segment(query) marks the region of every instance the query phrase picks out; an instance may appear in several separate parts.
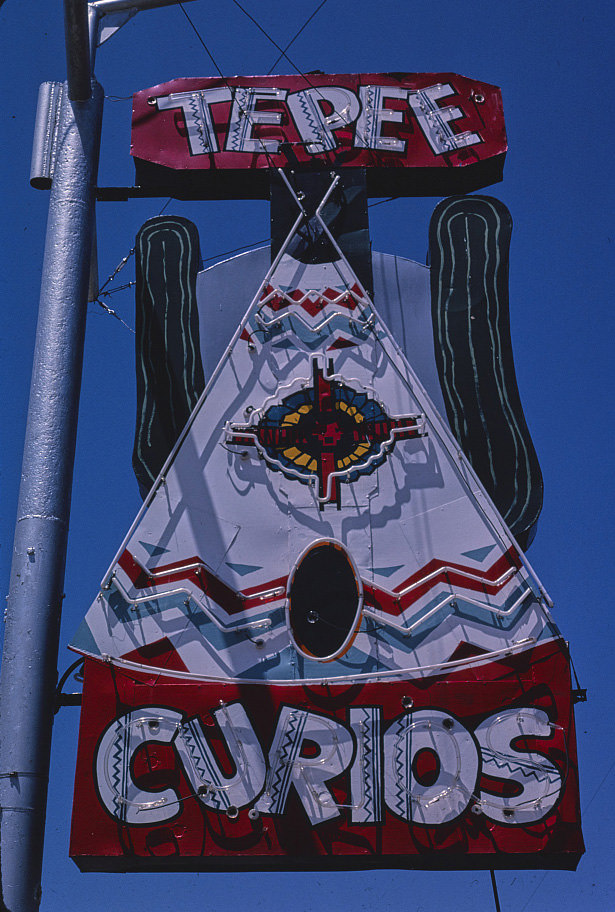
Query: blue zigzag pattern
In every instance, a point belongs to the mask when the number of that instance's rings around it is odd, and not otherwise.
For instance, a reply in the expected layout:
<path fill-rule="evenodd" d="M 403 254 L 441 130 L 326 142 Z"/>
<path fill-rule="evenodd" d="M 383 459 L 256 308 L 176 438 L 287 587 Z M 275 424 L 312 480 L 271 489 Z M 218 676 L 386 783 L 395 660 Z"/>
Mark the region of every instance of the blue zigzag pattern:
<path fill-rule="evenodd" d="M 541 767 L 533 765 L 531 761 L 524 762 L 521 758 L 517 762 L 513 762 L 498 755 L 488 748 L 480 747 L 484 763 L 492 762 L 497 766 L 498 770 L 507 771 L 512 776 L 519 773 L 527 780 L 534 780 L 539 783 L 543 783 L 545 780 L 550 784 L 554 784 L 560 780 L 559 773 L 546 767 Z"/>
<path fill-rule="evenodd" d="M 201 115 L 196 95 L 190 95 L 189 104 L 196 127 L 197 134 L 199 138 L 203 152 L 207 152 L 210 151 L 205 141 L 205 137 Z"/>
<path fill-rule="evenodd" d="M 278 757 L 277 764 L 272 769 L 272 779 L 270 788 L 271 800 L 271 813 L 277 813 L 284 801 L 289 788 L 291 770 L 300 744 L 307 717 L 307 713 L 303 711 L 292 710 L 288 715 L 280 745 L 277 753 Z"/>
<path fill-rule="evenodd" d="M 306 96 L 299 92 L 298 99 L 301 109 L 310 128 L 313 130 L 314 134 L 320 136 L 320 144 L 326 149 L 334 148 L 331 139 L 320 129 L 320 125 L 314 114 L 314 110 L 312 106 L 308 101 Z"/>
<path fill-rule="evenodd" d="M 227 143 L 227 149 L 234 151 L 239 151 L 241 144 L 241 139 L 244 128 L 242 123 L 246 118 L 245 104 L 247 93 L 238 87 L 235 87 L 233 91 L 233 102 L 238 98 L 237 105 L 241 116 L 233 123 L 229 125 L 229 131 Z"/>
<path fill-rule="evenodd" d="M 124 787 L 125 783 L 124 779 L 127 765 L 124 761 L 128 748 L 127 737 L 129 729 L 116 720 L 114 735 L 112 746 L 111 777 L 111 785 L 114 792 L 113 800 L 116 816 L 121 819 L 125 819 L 126 809 L 125 803 L 121 800 L 125 793 Z"/>
<path fill-rule="evenodd" d="M 361 137 L 367 146 L 371 146 L 375 145 L 375 139 L 376 127 L 374 102 L 375 90 L 375 86 L 368 86 L 366 94 L 365 119 L 366 126 L 365 135 Z"/>
<path fill-rule="evenodd" d="M 182 739 L 188 751 L 193 764 L 204 785 L 212 785 L 218 788 L 221 784 L 221 779 L 210 755 L 209 748 L 195 720 L 191 720 L 182 727 Z M 227 795 L 223 790 L 216 790 L 214 793 L 210 792 L 208 796 L 208 804 L 218 810 L 225 809 L 231 804 Z"/>
<path fill-rule="evenodd" d="M 396 720 L 395 728 L 397 737 L 393 754 L 393 762 L 395 781 L 396 785 L 395 808 L 396 812 L 401 816 L 406 816 L 410 817 L 408 804 L 409 794 L 405 786 L 405 781 L 407 773 L 406 765 L 403 761 L 403 752 L 398 743 L 407 731 L 406 719 Z"/>

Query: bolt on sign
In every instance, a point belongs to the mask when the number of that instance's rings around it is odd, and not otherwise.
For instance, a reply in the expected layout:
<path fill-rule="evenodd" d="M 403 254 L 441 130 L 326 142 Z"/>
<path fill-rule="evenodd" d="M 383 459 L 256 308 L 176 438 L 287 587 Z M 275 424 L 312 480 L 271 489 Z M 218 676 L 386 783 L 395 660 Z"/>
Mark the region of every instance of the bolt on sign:
<path fill-rule="evenodd" d="M 86 660 L 70 852 L 83 871 L 408 867 L 574 868 L 583 852 L 569 658 L 547 594 L 525 557 L 542 504 L 542 476 L 519 399 L 510 340 L 507 279 L 511 216 L 494 197 L 456 195 L 437 204 L 430 226 L 430 267 L 370 251 L 367 196 L 389 184 L 404 193 L 464 191 L 498 178 L 506 146 L 499 89 L 451 74 L 180 79 L 135 95 L 132 149 L 142 187 L 207 197 L 233 186 L 232 196 L 271 194 L 272 244 L 199 272 L 200 244 L 195 224 L 166 214 L 146 222 L 137 236 L 137 422 L 133 463 L 144 501 L 72 642 Z"/>

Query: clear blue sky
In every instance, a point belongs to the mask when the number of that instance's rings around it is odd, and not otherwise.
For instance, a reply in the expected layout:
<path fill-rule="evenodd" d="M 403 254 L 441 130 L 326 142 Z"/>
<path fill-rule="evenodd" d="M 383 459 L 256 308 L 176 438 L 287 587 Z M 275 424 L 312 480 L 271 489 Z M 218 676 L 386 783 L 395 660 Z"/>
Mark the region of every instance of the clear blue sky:
<path fill-rule="evenodd" d="M 577 0 L 413 3 L 329 0 L 288 52 L 302 71 L 453 71 L 501 86 L 510 147 L 502 183 L 488 190 L 508 205 L 514 220 L 510 284 L 512 332 L 520 394 L 545 477 L 545 507 L 529 557 L 555 602 L 554 617 L 570 645 L 582 686 L 589 688 L 589 703 L 577 707 L 580 780 L 587 853 L 576 872 L 501 872 L 497 876 L 503 912 L 559 912 L 581 908 L 609 912 L 615 907 L 614 829 L 615 739 L 609 712 L 615 635 L 610 587 L 613 544 L 613 428 L 611 416 L 614 309 L 612 150 L 615 138 L 611 63 L 615 16 L 612 2 L 581 3 Z M 42 911 L 172 908 L 229 912 L 244 904 L 255 910 L 405 910 L 419 912 L 494 908 L 488 873 L 369 872 L 353 874 L 109 875 L 80 874 L 67 855 L 79 710 L 66 707 L 55 725 L 43 886 Z M 28 184 L 32 127 L 39 83 L 65 78 L 61 0 L 7 0 L 0 11 L 2 225 L 1 232 L 2 319 L 0 325 L 1 466 L 0 499 L 2 592 L 7 588 L 38 299 L 48 196 Z M 133 337 L 127 327 L 90 304 L 59 670 L 73 661 L 66 648 L 140 503 L 131 465 L 134 412 Z M 212 64 L 179 7 L 141 13 L 99 51 L 96 73 L 106 92 L 100 185 L 133 183 L 130 149 L 130 93 L 176 77 L 215 75 Z M 185 6 L 224 75 L 266 73 L 279 53 L 231 0 L 212 4 L 201 1 Z M 204 259 L 267 238 L 269 230 L 267 203 L 172 203 L 166 211 L 190 216 L 199 226 Z M 404 199 L 371 209 L 370 223 L 374 248 L 425 262 L 428 220 L 436 201 Z M 137 229 L 165 203 L 156 200 L 98 205 L 98 246 L 101 283 L 131 249 Z M 317 0 L 245 0 L 244 5 L 278 43 L 285 46 L 319 4 Z M 127 323 L 133 325 L 133 296 L 128 290 L 106 300 Z M 118 285 L 134 277 L 130 263 L 113 284 Z M 278 72 L 294 72 L 287 62 Z"/>

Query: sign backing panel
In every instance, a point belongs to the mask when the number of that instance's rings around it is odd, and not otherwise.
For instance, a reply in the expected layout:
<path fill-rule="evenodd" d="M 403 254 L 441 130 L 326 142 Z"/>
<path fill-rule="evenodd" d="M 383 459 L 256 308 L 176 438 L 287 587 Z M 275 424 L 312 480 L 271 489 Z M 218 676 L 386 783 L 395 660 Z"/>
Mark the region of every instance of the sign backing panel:
<path fill-rule="evenodd" d="M 575 868 L 583 848 L 578 825 L 576 758 L 566 648 L 560 640 L 476 669 L 435 676 L 421 681 L 281 686 L 199 683 L 88 660 L 70 853 L 82 870 L 178 870 L 401 867 L 440 868 L 505 867 Z"/>
<path fill-rule="evenodd" d="M 507 145 L 500 91 L 497 87 L 452 73 L 404 74 L 396 73 L 289 76 L 181 78 L 138 92 L 133 99 L 132 153 L 137 164 L 137 181 L 142 187 L 174 190 L 177 196 L 224 198 L 267 197 L 269 171 L 278 168 L 318 170 L 365 168 L 370 195 L 444 195 L 465 192 L 500 180 Z"/>

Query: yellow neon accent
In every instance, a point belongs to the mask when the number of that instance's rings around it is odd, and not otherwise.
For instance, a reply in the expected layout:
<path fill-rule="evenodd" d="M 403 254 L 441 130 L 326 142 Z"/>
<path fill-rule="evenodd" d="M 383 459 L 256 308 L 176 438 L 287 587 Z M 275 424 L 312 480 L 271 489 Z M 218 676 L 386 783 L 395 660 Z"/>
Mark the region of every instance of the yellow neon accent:
<path fill-rule="evenodd" d="M 336 408 L 345 412 L 350 416 L 354 418 L 356 423 L 364 422 L 364 417 L 361 413 L 357 411 L 357 408 L 353 406 L 349 406 L 345 401 L 341 400 L 338 402 L 336 402 Z"/>
<path fill-rule="evenodd" d="M 282 422 L 282 425 L 292 425 L 296 424 L 300 420 L 300 416 L 298 412 L 287 414 Z"/>
<path fill-rule="evenodd" d="M 316 471 L 317 469 L 317 461 L 313 458 L 310 463 L 307 465 L 308 469 L 312 471 Z"/>
<path fill-rule="evenodd" d="M 298 457 L 294 460 L 295 464 L 302 466 L 307 466 L 309 463 L 311 458 L 309 454 L 303 453 Z"/>
<path fill-rule="evenodd" d="M 302 455 L 299 449 L 295 447 L 291 447 L 283 451 L 283 455 L 291 461 L 295 461 L 298 457 Z"/>
<path fill-rule="evenodd" d="M 298 411 L 303 414 L 305 414 L 312 410 L 312 406 L 308 404 L 304 404 L 299 407 Z"/>

